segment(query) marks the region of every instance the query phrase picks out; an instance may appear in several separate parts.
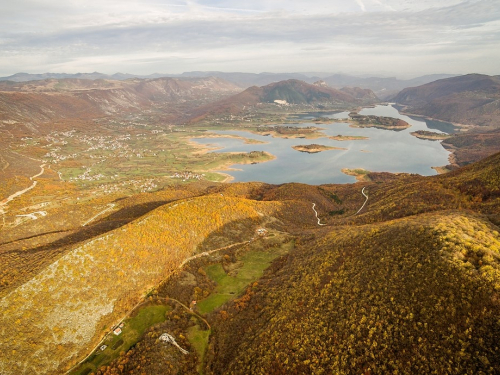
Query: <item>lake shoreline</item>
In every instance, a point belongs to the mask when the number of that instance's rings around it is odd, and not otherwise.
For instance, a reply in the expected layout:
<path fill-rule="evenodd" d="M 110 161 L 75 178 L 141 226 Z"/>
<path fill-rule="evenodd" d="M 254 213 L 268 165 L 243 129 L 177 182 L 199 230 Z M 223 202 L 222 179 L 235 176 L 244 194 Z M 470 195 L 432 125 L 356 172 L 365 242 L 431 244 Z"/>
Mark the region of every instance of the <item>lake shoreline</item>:
<path fill-rule="evenodd" d="M 239 170 L 233 172 L 227 169 L 231 164 L 227 163 L 224 169 L 234 178 L 224 178 L 225 182 L 235 182 L 258 181 L 273 184 L 296 182 L 316 185 L 334 183 L 354 183 L 356 177 L 342 173 L 340 169 L 353 167 L 392 173 L 410 173 L 424 175 L 433 175 L 438 172 L 431 167 L 448 164 L 451 151 L 443 147 L 440 142 L 433 142 L 422 140 L 411 135 L 409 129 L 398 131 L 376 128 L 351 128 L 352 119 L 334 119 L 332 124 L 316 127 L 311 121 L 319 116 L 318 112 L 313 112 L 309 118 L 306 114 L 298 126 L 291 126 L 288 122 L 284 122 L 279 134 L 271 134 L 271 125 L 259 129 L 247 125 L 241 128 L 227 129 L 220 130 L 216 128 L 211 129 L 218 136 L 197 137 L 198 147 L 215 153 L 234 152 L 239 153 L 254 150 L 270 152 L 277 161 L 272 163 L 262 163 L 258 166 L 233 166 Z M 393 121 L 386 120 L 383 124 L 391 125 L 401 120 L 410 124 L 415 131 L 429 131 L 437 129 L 423 119 L 410 119 L 399 113 L 395 107 L 381 105 L 360 110 L 363 115 L 384 118 L 393 118 Z M 323 133 L 321 140 L 309 143 L 322 145 L 321 150 L 308 147 L 304 132 L 312 136 L 313 131 Z M 248 138 L 254 138 L 258 141 L 266 141 L 250 145 L 244 140 Z M 320 152 L 328 150 L 339 149 L 343 152 Z M 331 116 L 332 111 L 328 111 L 324 116 Z M 217 148 L 207 149 L 213 145 L 211 139 Z M 223 167 L 217 167 L 217 172 L 222 171 Z M 340 116 L 348 115 L 345 110 Z M 445 127 L 453 124 L 442 123 Z M 301 138 L 305 142 L 298 142 Z"/>

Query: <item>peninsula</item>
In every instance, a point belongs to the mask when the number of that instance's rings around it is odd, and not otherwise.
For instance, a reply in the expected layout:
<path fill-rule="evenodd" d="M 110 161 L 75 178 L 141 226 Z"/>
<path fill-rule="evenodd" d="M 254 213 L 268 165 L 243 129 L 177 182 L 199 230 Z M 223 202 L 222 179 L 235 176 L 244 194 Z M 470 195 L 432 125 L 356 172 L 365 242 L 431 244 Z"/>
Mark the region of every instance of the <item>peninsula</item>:
<path fill-rule="evenodd" d="M 343 173 L 350 176 L 354 176 L 355 177 L 357 181 L 371 181 L 369 175 L 371 172 L 365 169 L 361 168 L 351 169 L 347 168 L 344 168 L 340 170 Z"/>

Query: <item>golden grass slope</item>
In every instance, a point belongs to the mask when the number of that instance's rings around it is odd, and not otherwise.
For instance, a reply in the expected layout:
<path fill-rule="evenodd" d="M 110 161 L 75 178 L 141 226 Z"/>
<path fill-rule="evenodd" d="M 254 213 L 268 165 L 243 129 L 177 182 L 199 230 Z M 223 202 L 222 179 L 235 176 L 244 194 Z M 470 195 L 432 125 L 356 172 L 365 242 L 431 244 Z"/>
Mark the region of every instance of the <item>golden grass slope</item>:
<path fill-rule="evenodd" d="M 276 202 L 256 202 L 243 199 L 212 195 L 168 204 L 121 228 L 79 246 L 46 268 L 28 282 L 14 290 L 0 300 L 1 315 L 0 320 L 0 373 L 4 375 L 25 374 L 43 374 L 60 372 L 78 359 L 78 356 L 95 345 L 101 335 L 113 324 L 152 287 L 171 273 L 186 258 L 193 254 L 206 237 L 229 223 L 250 218 L 258 222 L 262 216 L 272 213 L 277 207 Z"/>

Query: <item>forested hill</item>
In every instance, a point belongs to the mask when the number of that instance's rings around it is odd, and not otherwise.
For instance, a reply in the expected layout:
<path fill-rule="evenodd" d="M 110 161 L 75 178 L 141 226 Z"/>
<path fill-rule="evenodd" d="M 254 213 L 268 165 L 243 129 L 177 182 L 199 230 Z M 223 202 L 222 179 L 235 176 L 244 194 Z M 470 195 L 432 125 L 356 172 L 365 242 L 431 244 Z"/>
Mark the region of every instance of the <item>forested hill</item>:
<path fill-rule="evenodd" d="M 408 106 L 407 110 L 411 113 L 462 124 L 470 124 L 484 126 L 499 127 L 500 113 L 498 104 L 500 100 L 500 77 L 477 74 L 469 74 L 467 75 L 443 79 L 415 87 L 406 88 L 389 100 Z"/>
<path fill-rule="evenodd" d="M 271 269 L 258 285 L 247 289 L 246 294 L 214 317 L 216 324 L 207 369 L 209 374 L 243 374 L 247 373 L 292 374 L 334 373 L 351 374 L 432 374 L 496 374 L 500 368 L 499 338 L 500 334 L 500 239 L 498 231 L 500 190 L 500 153 L 493 157 L 451 174 L 434 178 L 406 177 L 400 181 L 368 187 L 371 200 L 364 214 L 352 220 L 359 222 L 373 222 L 365 225 L 336 225 L 308 237 L 299 237 L 296 250 Z"/>
<path fill-rule="evenodd" d="M 300 184 L 269 185 L 265 184 L 232 184 L 212 187 L 207 191 L 224 199 L 238 199 L 243 208 L 254 201 L 253 207 L 261 213 L 259 225 L 268 231 L 266 236 L 242 248 L 189 264 L 179 275 L 168 280 L 158 289 L 158 297 L 174 298 L 188 305 L 194 298 L 200 301 L 196 311 L 206 319 L 212 330 L 174 303 L 166 321 L 152 327 L 132 349 L 109 365 L 96 370 L 95 374 L 171 374 L 175 373 L 196 374 L 388 374 L 497 374 L 500 368 L 500 234 L 500 153 L 446 175 L 434 176 L 371 174 L 372 182 L 344 185 L 311 186 Z M 183 355 L 175 347 L 158 345 L 158 338 L 162 332 L 172 332 L 189 354 Z M 258 262 L 256 257 L 275 259 L 262 276 L 248 276 L 249 268 Z M 207 237 L 230 241 L 244 223 L 240 221 Z M 361 193 L 362 187 L 369 198 L 363 209 L 357 214 L 365 199 Z M 240 289 L 231 289 L 233 281 Z"/>

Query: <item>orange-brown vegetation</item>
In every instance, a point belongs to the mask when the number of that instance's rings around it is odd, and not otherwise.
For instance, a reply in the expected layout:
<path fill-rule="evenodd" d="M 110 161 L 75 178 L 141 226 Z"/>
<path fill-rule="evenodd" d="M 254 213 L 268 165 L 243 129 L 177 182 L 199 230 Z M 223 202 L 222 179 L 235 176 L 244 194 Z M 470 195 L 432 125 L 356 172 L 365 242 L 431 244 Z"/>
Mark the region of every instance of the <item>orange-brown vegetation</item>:
<path fill-rule="evenodd" d="M 219 196 L 206 196 L 169 204 L 157 209 L 146 216 L 105 235 L 97 237 L 73 249 L 44 269 L 29 281 L 3 297 L 0 303 L 3 312 L 0 333 L 0 344 L 4 352 L 8 350 L 13 354 L 1 363 L 2 373 L 12 374 L 31 369 L 40 373 L 52 372 L 92 344 L 100 335 L 102 325 L 107 326 L 115 321 L 143 296 L 145 292 L 170 274 L 187 257 L 193 254 L 198 246 L 210 233 L 215 232 L 228 222 L 249 218 L 257 223 L 260 219 L 259 213 L 270 215 L 277 207 L 275 203 L 258 202 Z M 44 354 L 36 358 L 31 355 L 32 351 Z M 61 350 L 56 349 L 57 345 L 63 345 Z M 65 304 L 59 303 L 63 297 Z"/>
<path fill-rule="evenodd" d="M 64 251 L 53 242 L 52 255 L 44 259 L 43 251 L 30 253 L 35 260 L 32 264 L 27 251 L 25 264 L 38 269 L 27 277 L 11 275 L 24 282 L 11 287 L 1 300 L 0 350 L 10 355 L 2 359 L 1 372 L 8 374 L 36 371 L 43 374 L 60 371 L 92 347 L 110 325 L 116 322 L 151 289 L 164 282 L 185 259 L 193 254 L 247 240 L 263 222 L 277 232 L 296 237 L 297 249 L 274 262 L 265 277 L 245 290 L 244 294 L 207 317 L 213 329 L 205 367 L 206 373 L 312 373 L 321 371 L 336 373 L 428 372 L 494 373 L 500 364 L 497 348 L 500 274 L 498 227 L 500 221 L 500 153 L 445 175 L 429 177 L 404 175 L 351 185 L 323 185 L 287 184 L 276 186 L 260 183 L 226 185 L 208 184 L 190 185 L 119 200 L 113 210 L 94 222 L 98 227 L 119 223 L 115 230 L 86 234 L 88 241 L 67 243 Z M 199 269 L 204 263 L 193 263 L 197 276 L 181 279 L 191 286 L 179 298 L 186 302 L 191 298 L 205 298 L 214 288 Z M 154 374 L 152 362 L 141 363 L 142 353 L 157 352 L 153 343 L 161 329 L 153 328 L 131 353 L 135 372 L 138 366 L 148 366 L 148 373 Z M 103 210 L 110 201 L 84 202 L 87 220 Z M 186 369 L 187 373 L 195 373 L 192 366 L 174 356 L 165 372 Z M 184 319 L 177 313 L 167 325 L 180 336 L 190 325 L 174 322 Z M 101 372 L 120 373 L 131 367 L 120 362 Z M 231 271 L 232 252 L 225 252 L 219 258 Z M 41 186 L 51 195 L 53 182 L 39 178 Z M 363 211 L 354 215 L 364 202 L 362 186 L 369 199 Z M 319 226 L 311 206 L 314 202 L 321 221 L 327 225 Z M 164 286 L 174 296 L 177 288 Z"/>
<path fill-rule="evenodd" d="M 311 186 L 300 184 L 269 185 L 263 184 L 237 184 L 215 188 L 214 193 L 281 202 L 272 226 L 295 236 L 295 249 L 275 261 L 260 280 L 247 286 L 239 296 L 209 314 L 207 318 L 212 328 L 204 359 L 178 356 L 175 351 L 155 344 L 153 338 L 161 331 L 175 332 L 176 337 L 186 337 L 196 324 L 179 313 L 171 317 L 167 325 L 154 326 L 129 355 L 100 370 L 99 374 L 140 374 L 139 366 L 151 374 L 200 373 L 191 365 L 201 360 L 205 374 L 242 374 L 255 373 L 278 374 L 331 373 L 359 374 L 394 373 L 406 374 L 433 373 L 496 374 L 500 363 L 498 340 L 500 315 L 498 294 L 500 290 L 500 209 L 500 153 L 480 162 L 442 176 L 428 177 L 405 175 L 377 178 L 364 184 Z M 210 296 L 215 286 L 205 273 L 201 259 L 163 285 L 162 292 L 185 301 Z M 232 252 L 228 252 L 208 262 L 220 262 L 228 274 L 239 262 Z M 316 202 L 322 220 L 330 225 L 317 227 L 308 202 Z M 360 192 L 363 185 L 369 197 L 366 209 L 357 216 L 352 215 L 364 200 Z M 156 371 L 155 361 L 168 354 L 169 359 Z M 193 343 L 183 339 L 182 343 L 194 353 Z M 333 208 L 343 212 L 327 215 Z"/>
<path fill-rule="evenodd" d="M 235 373 L 301 374 L 308 373 L 403 373 L 496 373 L 499 363 L 497 338 L 499 333 L 498 268 L 498 238 L 492 225 L 476 217 L 443 214 L 427 215 L 374 225 L 334 228 L 325 236 L 300 243 L 298 249 L 284 262 L 279 263 L 259 284 L 243 297 L 245 304 L 236 301 L 225 308 L 226 316 L 215 317 L 212 344 L 206 369 L 207 374 Z M 470 239 L 478 248 L 476 254 L 486 251 L 495 268 L 488 264 L 478 269 L 474 258 L 460 255 L 468 246 L 462 238 L 473 234 L 479 227 L 483 233 Z"/>

